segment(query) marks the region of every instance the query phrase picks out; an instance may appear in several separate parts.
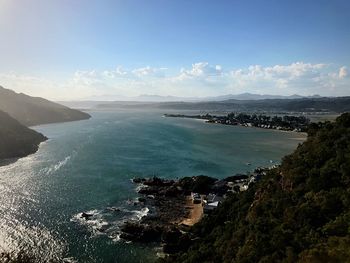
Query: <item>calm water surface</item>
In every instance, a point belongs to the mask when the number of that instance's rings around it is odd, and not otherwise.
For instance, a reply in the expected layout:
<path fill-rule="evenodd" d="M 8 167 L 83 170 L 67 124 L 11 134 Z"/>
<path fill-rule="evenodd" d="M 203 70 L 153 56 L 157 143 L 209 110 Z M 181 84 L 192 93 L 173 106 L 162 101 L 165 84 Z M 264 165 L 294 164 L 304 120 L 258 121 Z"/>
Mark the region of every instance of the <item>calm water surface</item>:
<path fill-rule="evenodd" d="M 137 220 L 146 213 L 148 209 L 134 206 L 132 200 L 137 197 L 134 186 L 129 180 L 134 177 L 145 177 L 155 175 L 168 178 L 175 178 L 203 174 L 220 178 L 251 170 L 255 167 L 271 165 L 271 161 L 279 162 L 281 157 L 295 149 L 303 136 L 299 134 L 248 128 L 208 124 L 198 120 L 170 118 L 163 118 L 161 112 L 121 111 L 117 112 L 92 112 L 92 120 L 39 126 L 34 128 L 50 138 L 48 142 L 43 143 L 37 153 L 4 167 L 0 167 L 0 250 L 13 251 L 21 250 L 30 252 L 44 262 L 55 259 L 71 262 L 153 262 L 157 250 L 152 246 L 144 246 L 120 241 L 118 235 L 119 226 L 126 219 Z M 94 215 L 91 221 L 82 220 L 79 215 L 82 211 L 89 211 Z M 119 212 L 112 210 L 116 207 L 121 208 Z"/>

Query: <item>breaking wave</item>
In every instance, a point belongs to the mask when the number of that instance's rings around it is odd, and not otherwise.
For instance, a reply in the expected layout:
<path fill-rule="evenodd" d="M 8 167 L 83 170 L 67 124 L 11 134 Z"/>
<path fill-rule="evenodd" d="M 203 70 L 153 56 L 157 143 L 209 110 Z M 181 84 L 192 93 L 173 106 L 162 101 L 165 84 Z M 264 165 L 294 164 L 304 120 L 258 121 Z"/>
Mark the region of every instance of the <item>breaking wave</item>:
<path fill-rule="evenodd" d="M 66 165 L 71 158 L 71 155 L 70 155 L 66 157 L 62 160 L 53 165 L 46 169 L 46 174 L 50 174 L 57 171 L 62 167 Z"/>
<path fill-rule="evenodd" d="M 93 236 L 103 235 L 107 235 L 111 239 L 116 242 L 120 241 L 120 227 L 127 221 L 140 221 L 143 217 L 147 215 L 150 211 L 148 207 L 144 207 L 139 210 L 135 210 L 128 209 L 124 207 L 108 207 L 103 210 L 91 210 L 78 213 L 73 216 L 70 221 L 76 223 L 81 226 L 83 226 L 85 230 L 89 231 Z"/>

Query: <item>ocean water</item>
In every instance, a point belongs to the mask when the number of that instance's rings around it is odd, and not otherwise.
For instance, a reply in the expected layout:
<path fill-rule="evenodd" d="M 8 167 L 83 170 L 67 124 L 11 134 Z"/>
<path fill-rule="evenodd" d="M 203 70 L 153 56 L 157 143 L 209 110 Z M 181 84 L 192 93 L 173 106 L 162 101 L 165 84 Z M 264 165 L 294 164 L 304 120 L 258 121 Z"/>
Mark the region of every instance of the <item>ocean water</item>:
<path fill-rule="evenodd" d="M 68 262 L 154 262 L 157 250 L 156 246 L 127 243 L 119 240 L 119 225 L 126 220 L 137 220 L 148 212 L 147 208 L 133 205 L 133 201 L 137 196 L 135 188 L 130 179 L 134 177 L 147 177 L 155 175 L 167 178 L 176 178 L 203 174 L 219 178 L 251 170 L 258 166 L 267 166 L 280 161 L 283 156 L 293 151 L 304 137 L 300 134 L 241 127 L 209 124 L 199 120 L 162 117 L 162 112 L 124 111 L 110 112 L 91 112 L 92 119 L 83 121 L 38 126 L 34 128 L 47 136 L 49 140 L 41 145 L 38 152 L 7 166 L 0 167 L 0 251 L 24 251 L 35 256 L 39 262 L 48 262 L 53 259 Z M 93 214 L 91 220 L 83 220 L 80 216 L 83 211 Z"/>

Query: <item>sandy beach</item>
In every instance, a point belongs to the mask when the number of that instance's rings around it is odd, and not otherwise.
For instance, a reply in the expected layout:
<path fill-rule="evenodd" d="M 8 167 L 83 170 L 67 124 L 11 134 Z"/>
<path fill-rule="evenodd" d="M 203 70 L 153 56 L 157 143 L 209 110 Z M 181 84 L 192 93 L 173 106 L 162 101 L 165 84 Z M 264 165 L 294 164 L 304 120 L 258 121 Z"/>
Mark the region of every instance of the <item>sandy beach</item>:
<path fill-rule="evenodd" d="M 186 202 L 186 208 L 190 210 L 189 217 L 183 220 L 180 224 L 191 226 L 199 222 L 203 215 L 203 207 L 201 203 L 199 204 L 193 204 L 192 200 L 190 196 L 188 196 Z"/>

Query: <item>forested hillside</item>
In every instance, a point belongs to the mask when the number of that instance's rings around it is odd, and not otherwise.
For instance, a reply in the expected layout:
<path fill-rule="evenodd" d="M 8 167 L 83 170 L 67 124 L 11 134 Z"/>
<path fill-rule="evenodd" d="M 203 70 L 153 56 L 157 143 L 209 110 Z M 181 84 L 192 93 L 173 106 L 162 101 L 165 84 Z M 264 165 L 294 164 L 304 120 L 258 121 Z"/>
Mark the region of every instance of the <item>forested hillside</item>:
<path fill-rule="evenodd" d="M 32 130 L 21 124 L 16 120 L 11 117 L 6 113 L 0 110 L 0 160 L 10 158 L 17 158 L 26 156 L 29 154 L 36 152 L 40 143 L 46 140 L 45 136 L 33 130 Z"/>
<path fill-rule="evenodd" d="M 232 196 L 226 200 L 216 212 L 193 227 L 191 231 L 195 239 L 189 249 L 173 257 L 166 258 L 165 262 L 203 262 L 339 262 L 350 262 L 350 114 L 346 113 L 337 118 L 335 123 L 311 124 L 307 141 L 298 147 L 293 154 L 285 157 L 280 167 L 272 170 L 260 181 L 246 191 Z"/>

